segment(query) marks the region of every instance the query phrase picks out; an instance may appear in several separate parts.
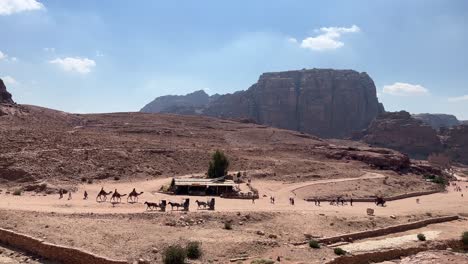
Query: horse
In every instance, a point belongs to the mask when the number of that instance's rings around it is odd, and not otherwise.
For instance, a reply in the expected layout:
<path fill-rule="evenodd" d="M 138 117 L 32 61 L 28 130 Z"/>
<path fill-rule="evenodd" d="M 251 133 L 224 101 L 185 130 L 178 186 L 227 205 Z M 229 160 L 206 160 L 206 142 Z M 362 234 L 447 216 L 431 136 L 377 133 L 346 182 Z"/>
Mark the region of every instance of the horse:
<path fill-rule="evenodd" d="M 197 204 L 199 210 L 202 205 L 205 210 L 208 205 L 208 203 L 206 202 L 196 200 L 195 202 L 197 203 Z"/>
<path fill-rule="evenodd" d="M 183 207 L 183 205 L 179 203 L 169 202 L 168 203 L 170 206 L 171 204 L 171 210 L 173 210 L 175 206 L 176 207 L 178 211 L 180 207 Z"/>

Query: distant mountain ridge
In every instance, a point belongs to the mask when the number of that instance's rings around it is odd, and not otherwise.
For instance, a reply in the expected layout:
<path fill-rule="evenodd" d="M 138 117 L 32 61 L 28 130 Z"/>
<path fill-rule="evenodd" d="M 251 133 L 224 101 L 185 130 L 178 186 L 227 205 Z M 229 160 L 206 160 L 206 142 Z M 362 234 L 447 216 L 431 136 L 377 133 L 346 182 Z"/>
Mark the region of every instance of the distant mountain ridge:
<path fill-rule="evenodd" d="M 434 114 L 425 113 L 421 114 L 413 114 L 412 117 L 416 119 L 420 120 L 426 124 L 437 130 L 443 127 L 448 128 L 455 126 L 462 124 L 461 123 L 457 118 L 456 116 L 447 114 Z"/>
<path fill-rule="evenodd" d="M 139 112 L 156 113 L 162 113 L 173 112 L 178 113 L 178 108 L 182 109 L 186 108 L 194 110 L 198 108 L 202 108 L 206 106 L 211 102 L 217 99 L 220 96 L 217 94 L 210 96 L 203 90 L 199 90 L 185 95 L 169 95 L 158 97 L 143 107 Z"/>
<path fill-rule="evenodd" d="M 210 99 L 206 94 L 197 93 L 194 100 L 193 93 L 183 97 L 159 97 L 142 109 L 143 112 L 158 112 L 207 115 L 222 118 L 249 119 L 261 124 L 304 132 L 327 138 L 334 137 L 340 138 L 349 137 L 352 133 L 366 128 L 377 115 L 384 112 L 383 105 L 379 103 L 376 94 L 376 88 L 373 81 L 367 74 L 351 70 L 317 69 L 265 73 L 261 75 L 258 81 L 247 90 L 224 95 Z"/>

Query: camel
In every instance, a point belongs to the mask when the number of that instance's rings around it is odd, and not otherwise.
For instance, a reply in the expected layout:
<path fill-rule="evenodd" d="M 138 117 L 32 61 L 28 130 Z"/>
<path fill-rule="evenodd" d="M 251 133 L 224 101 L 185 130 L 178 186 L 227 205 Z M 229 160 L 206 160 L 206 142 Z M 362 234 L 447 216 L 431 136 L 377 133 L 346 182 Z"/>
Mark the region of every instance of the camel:
<path fill-rule="evenodd" d="M 143 192 L 137 193 L 135 187 L 130 194 L 129 194 L 127 198 L 127 202 L 134 203 L 138 202 L 138 198 L 141 194 L 145 193 Z"/>
<path fill-rule="evenodd" d="M 179 203 L 169 202 L 168 203 L 170 206 L 171 204 L 171 210 L 173 210 L 175 206 L 176 207 L 178 211 L 180 207 L 183 207 L 183 205 Z"/>
<path fill-rule="evenodd" d="M 205 210 L 208 205 L 208 203 L 206 202 L 196 200 L 195 202 L 197 203 L 198 207 L 199 210 L 202 205 Z"/>
<path fill-rule="evenodd" d="M 118 193 L 117 189 L 115 189 L 114 193 L 113 193 L 111 198 L 110 200 L 111 202 L 120 203 L 121 201 L 121 197 L 127 196 L 127 194 L 122 194 Z"/>
<path fill-rule="evenodd" d="M 99 202 L 105 202 L 107 200 L 107 196 L 113 193 L 111 190 L 109 193 L 105 192 L 103 187 L 102 187 L 96 198 L 96 201 Z"/>

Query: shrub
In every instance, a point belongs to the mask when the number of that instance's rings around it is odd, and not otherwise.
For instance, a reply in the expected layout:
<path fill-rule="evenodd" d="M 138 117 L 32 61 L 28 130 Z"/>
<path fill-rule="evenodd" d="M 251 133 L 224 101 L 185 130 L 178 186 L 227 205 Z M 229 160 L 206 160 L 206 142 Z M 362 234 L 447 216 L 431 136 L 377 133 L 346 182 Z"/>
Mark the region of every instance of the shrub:
<path fill-rule="evenodd" d="M 251 264 L 274 264 L 275 262 L 273 260 L 269 259 L 256 259 L 252 261 Z"/>
<path fill-rule="evenodd" d="M 188 243 L 186 249 L 187 257 L 190 259 L 197 259 L 201 257 L 202 253 L 201 246 L 200 248 L 201 243 L 196 241 L 193 241 Z"/>
<path fill-rule="evenodd" d="M 344 250 L 340 248 L 336 248 L 335 247 L 334 252 L 336 255 L 341 255 L 339 256 L 344 255 L 347 253 L 345 250 Z"/>
<path fill-rule="evenodd" d="M 120 177 L 118 176 L 114 176 L 114 180 L 117 181 L 121 180 L 120 179 Z"/>
<path fill-rule="evenodd" d="M 214 154 L 213 153 L 212 159 L 209 164 L 209 166 L 207 174 L 209 178 L 216 178 L 221 177 L 227 175 L 227 173 L 229 165 L 229 161 L 222 151 L 217 150 Z"/>
<path fill-rule="evenodd" d="M 232 230 L 232 226 L 231 222 L 225 222 L 224 225 L 224 229 L 228 230 Z"/>
<path fill-rule="evenodd" d="M 86 177 L 82 177 L 81 180 L 82 182 L 86 182 L 87 181 Z"/>
<path fill-rule="evenodd" d="M 166 248 L 163 253 L 163 263 L 166 264 L 184 264 L 185 262 L 186 257 L 186 253 L 185 249 L 178 245 L 173 245 Z"/>
<path fill-rule="evenodd" d="M 464 231 L 466 232 L 463 232 L 462 237 L 461 239 L 464 245 L 467 246 L 468 244 L 468 231 Z"/>
<path fill-rule="evenodd" d="M 15 191 L 14 189 L 13 195 L 17 196 L 21 196 L 22 194 L 22 190 L 20 189 L 16 189 Z"/>
<path fill-rule="evenodd" d="M 417 235 L 418 240 L 421 241 L 426 241 L 426 236 L 423 234 L 421 233 Z"/>
<path fill-rule="evenodd" d="M 309 243 L 309 245 L 311 248 L 318 249 L 320 248 L 320 244 L 315 240 L 310 240 Z"/>
<path fill-rule="evenodd" d="M 88 179 L 87 182 L 88 184 L 92 184 L 93 182 L 93 180 L 92 179 Z"/>

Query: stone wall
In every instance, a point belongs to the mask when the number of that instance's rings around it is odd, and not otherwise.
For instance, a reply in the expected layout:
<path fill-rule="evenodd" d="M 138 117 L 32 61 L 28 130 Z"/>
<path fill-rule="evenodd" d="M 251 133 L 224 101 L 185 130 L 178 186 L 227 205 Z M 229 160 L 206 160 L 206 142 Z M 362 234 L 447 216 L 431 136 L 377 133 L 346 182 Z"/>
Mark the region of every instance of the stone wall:
<path fill-rule="evenodd" d="M 76 248 L 68 247 L 45 242 L 36 238 L 9 230 L 0 228 L 0 243 L 2 243 L 24 251 L 29 252 L 59 263 L 76 264 L 87 264 L 91 263 L 96 264 L 127 264 L 127 261 L 119 260 L 114 260 L 92 254 Z"/>
<path fill-rule="evenodd" d="M 447 216 L 427 219 L 410 223 L 397 225 L 378 229 L 359 232 L 352 233 L 331 237 L 319 239 L 318 242 L 326 244 L 329 244 L 338 242 L 343 241 L 365 239 L 365 238 L 376 237 L 382 236 L 394 233 L 402 232 L 423 227 L 432 224 L 458 220 L 460 216 L 456 215 L 454 216 Z"/>
<path fill-rule="evenodd" d="M 444 250 L 449 247 L 453 249 L 462 249 L 463 245 L 459 241 L 451 240 L 446 241 L 434 243 L 429 242 L 417 247 L 404 248 L 400 248 L 387 250 L 381 250 L 374 252 L 370 252 L 359 254 L 353 255 L 349 255 L 336 258 L 326 263 L 327 264 L 344 264 L 367 263 L 378 263 L 391 260 L 397 259 L 408 256 L 416 254 L 423 251 L 432 250 Z"/>

